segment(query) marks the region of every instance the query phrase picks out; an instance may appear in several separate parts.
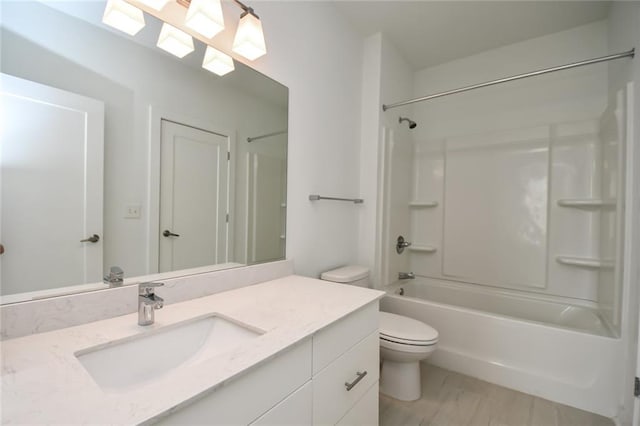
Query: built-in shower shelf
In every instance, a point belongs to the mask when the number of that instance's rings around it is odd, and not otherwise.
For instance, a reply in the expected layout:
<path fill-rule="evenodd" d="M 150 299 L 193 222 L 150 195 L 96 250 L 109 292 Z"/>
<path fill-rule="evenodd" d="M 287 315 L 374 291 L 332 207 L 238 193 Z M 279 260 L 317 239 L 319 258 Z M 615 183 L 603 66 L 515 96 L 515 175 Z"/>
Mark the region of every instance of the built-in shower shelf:
<path fill-rule="evenodd" d="M 557 202 L 558 205 L 562 207 L 580 208 L 587 209 L 595 208 L 612 207 L 614 206 L 614 202 L 601 199 L 589 198 L 583 199 L 559 199 Z"/>
<path fill-rule="evenodd" d="M 433 246 L 423 245 L 413 245 L 408 247 L 409 250 L 413 252 L 428 253 L 433 253 L 437 251 L 437 248 Z"/>
<path fill-rule="evenodd" d="M 592 258 L 579 257 L 557 256 L 556 261 L 561 264 L 572 266 L 597 269 L 604 268 L 612 268 L 614 264 L 610 261 L 600 259 Z"/>
<path fill-rule="evenodd" d="M 439 206 L 437 201 L 413 201 L 409 203 L 409 207 L 412 208 L 431 208 Z"/>

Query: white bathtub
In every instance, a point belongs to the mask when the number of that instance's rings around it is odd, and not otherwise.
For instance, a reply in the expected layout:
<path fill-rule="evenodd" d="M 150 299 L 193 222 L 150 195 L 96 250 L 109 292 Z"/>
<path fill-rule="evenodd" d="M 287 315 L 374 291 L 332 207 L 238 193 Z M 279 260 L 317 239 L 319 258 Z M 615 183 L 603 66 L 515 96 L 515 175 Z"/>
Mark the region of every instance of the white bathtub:
<path fill-rule="evenodd" d="M 381 310 L 404 315 L 420 320 L 437 329 L 440 334 L 438 348 L 428 361 L 436 365 L 504 386 L 609 417 L 616 416 L 621 398 L 619 394 L 622 360 L 622 345 L 620 339 L 614 338 L 595 311 L 588 308 L 564 305 L 550 301 L 518 296 L 504 292 L 471 289 L 456 283 L 418 277 L 414 280 L 394 283 L 386 288 L 388 295 L 381 301 Z M 405 295 L 396 294 L 401 287 Z"/>

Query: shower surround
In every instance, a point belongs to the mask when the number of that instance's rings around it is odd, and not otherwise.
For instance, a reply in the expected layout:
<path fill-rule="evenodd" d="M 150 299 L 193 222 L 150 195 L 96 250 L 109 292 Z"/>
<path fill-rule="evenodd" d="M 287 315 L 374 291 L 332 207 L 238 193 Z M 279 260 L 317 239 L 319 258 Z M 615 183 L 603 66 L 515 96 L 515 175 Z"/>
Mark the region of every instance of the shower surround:
<path fill-rule="evenodd" d="M 382 140 L 382 208 L 381 280 L 390 295 L 382 301 L 381 309 L 420 319 L 441 331 L 441 346 L 431 362 L 453 370 L 611 417 L 617 414 L 622 398 L 625 329 L 622 322 L 628 289 L 623 286 L 624 197 L 627 175 L 623 162 L 634 88 L 611 88 L 608 64 L 596 64 L 415 104 L 401 112 L 418 122 L 414 130 L 386 125 Z M 489 51 L 414 73 L 414 96 L 419 96 L 556 65 L 608 55 L 606 20 Z M 400 234 L 413 243 L 404 254 L 397 255 L 391 243 Z M 413 282 L 395 283 L 399 271 L 412 271 L 419 277 Z M 394 293 L 400 285 L 405 288 L 405 297 Z"/>

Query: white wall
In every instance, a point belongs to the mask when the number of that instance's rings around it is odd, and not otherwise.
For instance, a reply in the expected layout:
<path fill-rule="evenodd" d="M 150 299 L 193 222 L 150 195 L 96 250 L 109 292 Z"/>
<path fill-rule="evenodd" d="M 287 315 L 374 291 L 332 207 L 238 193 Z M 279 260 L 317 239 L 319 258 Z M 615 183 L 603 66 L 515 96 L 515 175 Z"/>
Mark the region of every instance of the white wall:
<path fill-rule="evenodd" d="M 408 236 L 409 226 L 408 208 L 404 199 L 408 196 L 410 188 L 410 157 L 412 150 L 411 134 L 406 124 L 399 125 L 397 111 L 382 112 L 382 103 L 407 98 L 412 94 L 413 71 L 394 45 L 381 33 L 366 38 L 362 74 L 362 121 L 360 190 L 366 200 L 370 200 L 361 211 L 359 233 L 358 263 L 371 268 L 373 287 L 379 288 L 390 281 L 400 270 L 408 272 L 408 252 L 400 256 L 395 252 L 394 243 L 398 235 Z"/>
<path fill-rule="evenodd" d="M 293 259 L 296 273 L 307 276 L 318 276 L 323 270 L 357 261 L 358 239 L 358 221 L 361 205 L 342 202 L 323 201 L 309 202 L 309 194 L 344 197 L 359 197 L 361 70 L 363 41 L 331 3 L 317 2 L 275 2 L 265 1 L 255 5 L 256 11 L 262 20 L 269 54 L 253 63 L 255 68 L 286 85 L 290 89 L 289 108 L 289 124 L 287 238 L 287 257 Z M 365 205 L 372 201 L 365 198 Z"/>
<path fill-rule="evenodd" d="M 331 4 L 310 2 L 266 2 L 256 5 L 256 10 L 262 20 L 269 54 L 253 63 L 253 67 L 287 86 L 290 90 L 289 107 L 288 198 L 287 219 L 287 257 L 294 259 L 296 272 L 303 275 L 315 276 L 328 268 L 357 261 L 359 205 L 322 201 L 313 203 L 308 200 L 308 195 L 314 193 L 331 196 L 359 197 L 360 84 L 363 41 Z M 127 193 L 120 196 L 119 205 L 144 200 L 145 171 L 121 165 L 117 170 L 137 182 L 128 187 Z M 93 51 L 84 62 L 98 66 L 109 66 L 109 56 L 101 49 L 94 49 L 101 44 L 85 40 L 71 40 L 77 49 Z M 144 239 L 144 233 L 127 228 L 124 232 L 132 243 Z M 126 154 L 140 158 L 144 153 L 140 147 L 124 148 Z M 142 99 L 134 98 L 136 114 L 140 114 Z M 56 43 L 56 31 L 54 26 L 50 31 L 51 45 Z M 182 97 L 177 95 L 165 96 L 178 103 Z M 132 138 L 144 139 L 143 131 L 138 131 Z M 123 265 L 124 271 L 135 269 L 133 265 Z M 163 70 L 161 64 L 155 64 L 156 70 Z M 175 105 L 176 110 L 187 105 Z M 163 69 L 168 74 L 172 74 L 170 69 Z M 175 69 L 173 75 L 181 75 Z M 161 100 L 151 97 L 155 103 Z"/>
<path fill-rule="evenodd" d="M 408 241 L 412 241 L 409 211 L 407 200 L 410 196 L 411 188 L 411 166 L 413 150 L 413 134 L 417 128 L 410 131 L 407 122 L 399 123 L 399 116 L 414 118 L 413 107 L 387 111 L 382 113 L 382 124 L 384 132 L 381 136 L 381 143 L 387 153 L 385 157 L 385 184 L 382 196 L 384 201 L 385 211 L 383 216 L 381 258 L 386 261 L 383 266 L 378 287 L 397 280 L 398 272 L 409 272 L 409 249 L 400 254 L 395 251 L 396 238 L 401 235 Z M 382 43 L 381 103 L 390 103 L 411 97 L 413 89 L 413 70 L 391 42 L 383 36 Z M 378 107 L 381 112 L 381 104 Z"/>
<path fill-rule="evenodd" d="M 364 43 L 362 67 L 361 100 L 360 173 L 360 193 L 365 202 L 360 209 L 358 236 L 358 254 L 357 263 L 370 268 L 371 273 L 370 278 L 374 289 L 379 279 L 383 258 L 379 257 L 381 243 L 380 232 L 378 228 L 379 210 L 383 208 L 381 200 L 378 196 L 379 177 L 382 165 L 380 161 L 381 97 L 382 34 L 378 33 L 365 39 Z"/>
<path fill-rule="evenodd" d="M 640 162 L 640 90 L 640 68 L 637 55 L 633 61 L 623 60 L 609 63 L 609 93 L 610 99 L 631 80 L 634 84 L 634 89 L 632 135 L 627 138 L 628 144 L 625 155 L 627 174 L 625 232 L 624 259 L 625 265 L 623 277 L 622 304 L 622 324 L 621 335 L 625 348 L 622 355 L 624 367 L 623 376 L 620 381 L 621 393 L 621 409 L 618 419 L 620 425 L 631 425 L 635 401 L 635 425 L 640 424 L 640 401 L 632 396 L 633 378 L 639 375 L 638 366 L 638 308 L 640 289 L 640 223 Z M 608 35 L 609 49 L 611 53 L 625 51 L 633 47 L 640 48 L 640 2 L 614 2 L 609 16 Z"/>

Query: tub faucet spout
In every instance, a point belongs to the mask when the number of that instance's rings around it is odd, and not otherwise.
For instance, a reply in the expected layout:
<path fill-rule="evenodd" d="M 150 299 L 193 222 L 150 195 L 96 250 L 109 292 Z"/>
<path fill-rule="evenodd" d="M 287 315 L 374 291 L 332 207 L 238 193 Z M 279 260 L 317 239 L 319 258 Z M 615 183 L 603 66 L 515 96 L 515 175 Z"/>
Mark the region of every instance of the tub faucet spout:
<path fill-rule="evenodd" d="M 398 277 L 401 280 L 411 279 L 415 279 L 415 274 L 412 272 L 399 272 Z"/>

